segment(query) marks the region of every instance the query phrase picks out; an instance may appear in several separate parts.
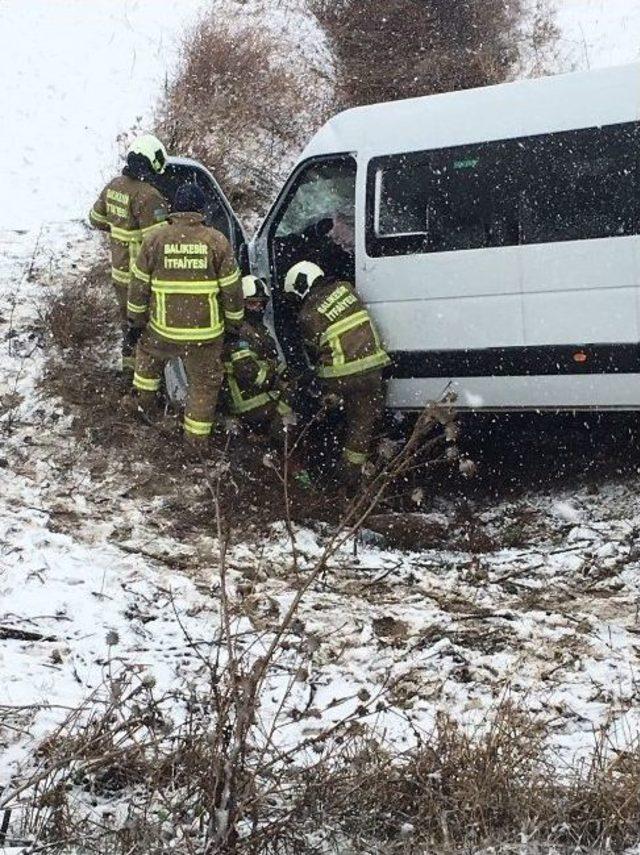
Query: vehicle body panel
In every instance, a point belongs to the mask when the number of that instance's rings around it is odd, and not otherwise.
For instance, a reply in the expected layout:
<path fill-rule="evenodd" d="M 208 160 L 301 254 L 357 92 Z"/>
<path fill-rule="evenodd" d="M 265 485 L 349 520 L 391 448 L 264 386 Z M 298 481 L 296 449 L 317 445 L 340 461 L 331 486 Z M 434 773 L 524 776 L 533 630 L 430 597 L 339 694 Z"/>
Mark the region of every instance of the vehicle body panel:
<path fill-rule="evenodd" d="M 461 409 L 498 410 L 640 409 L 640 229 L 601 238 L 528 242 L 523 238 L 506 245 L 388 254 L 373 252 L 369 246 L 373 204 L 370 170 L 381 158 L 419 153 L 440 155 L 457 147 L 489 144 L 518 146 L 525 137 L 531 146 L 563 132 L 623 126 L 640 122 L 640 65 L 630 65 L 357 108 L 335 116 L 310 141 L 248 249 L 248 268 L 271 284 L 275 327 L 282 338 L 294 324 L 281 296 L 285 270 L 279 270 L 275 254 L 275 230 L 298 183 L 317 165 L 351 156 L 358 162 L 355 180 L 355 278 L 357 290 L 370 309 L 394 362 L 390 374 L 388 404 L 395 409 L 418 409 L 450 388 L 456 391 Z M 637 181 L 640 170 L 636 163 L 632 181 Z"/>
<path fill-rule="evenodd" d="M 405 369 L 391 372 L 388 405 L 398 409 L 419 408 L 447 388 L 456 389 L 462 408 L 495 410 L 512 409 L 640 408 L 640 361 L 636 370 L 627 350 L 620 356 L 625 366 L 620 370 L 618 348 L 640 342 L 640 235 L 594 239 L 376 257 L 367 254 L 366 227 L 369 206 L 367 170 L 371 161 L 379 156 L 433 150 L 640 121 L 640 65 L 622 67 L 527 81 L 353 109 L 334 117 L 308 144 L 293 175 L 314 159 L 350 152 L 358 162 L 355 203 L 355 256 L 356 286 L 380 328 L 387 349 Z M 270 230 L 286 192 L 285 187 L 260 229 L 251 247 L 252 270 L 270 281 L 274 289 L 281 287 L 270 250 Z M 442 366 L 452 354 L 457 364 L 461 355 L 482 355 L 485 375 L 476 377 L 471 363 L 464 376 L 442 376 Z M 411 351 L 422 360 L 424 376 L 405 377 Z M 515 351 L 522 361 L 509 374 L 500 368 L 500 348 L 506 348 L 507 363 L 515 365 Z M 553 348 L 561 347 L 556 378 L 548 373 Z M 529 374 L 538 359 L 546 363 L 543 374 Z M 593 353 L 590 345 L 611 346 L 611 354 Z M 428 377 L 429 363 L 440 368 L 438 376 Z M 606 373 L 596 373 L 591 355 L 598 364 L 607 366 Z M 487 369 L 487 357 L 496 352 L 498 361 Z"/>

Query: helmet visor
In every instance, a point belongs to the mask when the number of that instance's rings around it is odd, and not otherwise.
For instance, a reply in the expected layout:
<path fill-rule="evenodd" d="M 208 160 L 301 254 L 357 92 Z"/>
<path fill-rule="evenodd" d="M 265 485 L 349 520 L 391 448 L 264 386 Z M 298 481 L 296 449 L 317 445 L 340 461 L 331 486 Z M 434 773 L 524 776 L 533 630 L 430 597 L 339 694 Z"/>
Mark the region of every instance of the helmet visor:
<path fill-rule="evenodd" d="M 161 174 L 164 173 L 166 166 L 166 159 L 163 149 L 157 149 L 154 155 L 153 167 L 157 173 Z"/>

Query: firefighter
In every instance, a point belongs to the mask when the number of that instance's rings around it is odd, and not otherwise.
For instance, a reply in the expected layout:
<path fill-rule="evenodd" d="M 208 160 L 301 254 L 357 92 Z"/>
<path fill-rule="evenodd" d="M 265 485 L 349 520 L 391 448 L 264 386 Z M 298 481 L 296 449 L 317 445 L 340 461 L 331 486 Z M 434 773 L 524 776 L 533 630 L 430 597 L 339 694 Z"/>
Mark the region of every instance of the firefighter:
<path fill-rule="evenodd" d="M 351 283 L 326 274 L 319 266 L 311 262 L 303 261 L 293 266 L 286 275 L 284 289 L 299 306 L 297 317 L 305 348 L 321 385 L 325 404 L 338 404 L 346 420 L 346 430 L 338 477 L 349 489 L 359 483 L 363 467 L 367 460 L 374 428 L 383 411 L 384 401 L 382 369 L 391 362 L 380 342 L 377 330 Z"/>
<path fill-rule="evenodd" d="M 187 377 L 188 388 L 183 427 L 185 440 L 200 453 L 206 445 L 213 428 L 215 410 L 223 375 L 222 351 L 225 329 L 232 332 L 242 327 L 244 315 L 243 296 L 240 272 L 229 241 L 221 232 L 204 225 L 202 212 L 207 204 L 203 191 L 192 181 L 178 188 L 168 225 L 145 238 L 138 256 L 132 267 L 132 278 L 128 293 L 128 318 L 134 328 L 144 329 L 137 346 L 133 384 L 138 406 L 149 420 L 154 418 L 156 397 L 165 363 L 176 356 L 182 359 Z"/>
<path fill-rule="evenodd" d="M 127 326 L 127 291 L 131 278 L 131 263 L 135 260 L 143 238 L 163 224 L 168 217 L 168 205 L 166 199 L 150 182 L 154 174 L 164 172 L 167 154 L 163 145 L 154 135 L 144 135 L 137 138 L 129 149 L 122 174 L 113 179 L 102 191 L 90 213 L 89 218 L 92 225 L 110 233 L 111 255 L 111 277 L 120 312 L 122 331 L 122 371 L 132 377 L 135 360 L 135 343 L 136 329 Z"/>
<path fill-rule="evenodd" d="M 264 313 L 268 300 L 265 284 L 258 277 L 246 276 L 242 279 L 245 313 L 245 321 L 237 337 L 226 339 L 224 351 L 227 409 L 231 415 L 239 417 L 251 427 L 258 430 L 273 427 L 276 431 L 282 429 L 282 419 L 292 420 L 293 412 L 287 402 L 282 376 L 284 372 L 284 366 L 280 361 L 275 343 L 264 324 Z"/>

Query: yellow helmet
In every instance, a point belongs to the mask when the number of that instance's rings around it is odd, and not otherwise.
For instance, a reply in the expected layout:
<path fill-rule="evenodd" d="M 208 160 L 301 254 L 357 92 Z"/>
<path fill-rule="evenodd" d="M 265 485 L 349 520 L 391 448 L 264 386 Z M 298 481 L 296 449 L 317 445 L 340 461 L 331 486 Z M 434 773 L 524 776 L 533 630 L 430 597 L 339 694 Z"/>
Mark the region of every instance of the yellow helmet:
<path fill-rule="evenodd" d="M 302 261 L 290 268 L 285 278 L 284 291 L 295 295 L 302 299 L 306 297 L 317 280 L 325 276 L 324 271 L 317 265 L 311 262 L 306 261 Z"/>
<path fill-rule="evenodd" d="M 126 155 L 137 154 L 146 158 L 155 172 L 161 174 L 165 171 L 167 157 L 168 157 L 166 149 L 163 143 L 155 136 L 151 134 L 145 134 L 135 138 Z"/>

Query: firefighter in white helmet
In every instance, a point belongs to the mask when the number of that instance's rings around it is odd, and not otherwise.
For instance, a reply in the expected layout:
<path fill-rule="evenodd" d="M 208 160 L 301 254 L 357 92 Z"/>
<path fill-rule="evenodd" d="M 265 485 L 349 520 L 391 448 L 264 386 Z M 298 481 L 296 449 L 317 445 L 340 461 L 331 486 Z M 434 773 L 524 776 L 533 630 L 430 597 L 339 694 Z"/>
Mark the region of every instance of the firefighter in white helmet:
<path fill-rule="evenodd" d="M 138 332 L 127 325 L 127 293 L 131 278 L 131 264 L 136 258 L 144 237 L 165 223 L 168 215 L 168 202 L 150 181 L 155 175 L 164 172 L 168 154 L 163 144 L 154 135 L 146 134 L 134 140 L 127 154 L 126 163 L 121 174 L 108 183 L 101 192 L 89 215 L 90 222 L 94 227 L 109 232 L 111 248 L 111 278 L 120 311 L 122 330 L 122 370 L 132 378 L 135 360 L 135 345 Z"/>
<path fill-rule="evenodd" d="M 252 428 L 260 431 L 272 426 L 281 430 L 282 419 L 288 420 L 292 415 L 292 410 L 286 400 L 286 394 L 282 378 L 284 365 L 280 362 L 275 342 L 264 324 L 264 313 L 269 298 L 264 281 L 254 276 L 246 275 L 242 281 L 245 313 L 243 325 L 238 334 L 227 339 L 224 350 L 226 407 L 230 414 L 240 418 Z"/>
<path fill-rule="evenodd" d="M 346 423 L 339 478 L 348 487 L 355 487 L 360 479 L 362 468 L 367 461 L 375 425 L 382 415 L 384 404 L 384 391 L 382 369 L 391 362 L 382 346 L 375 325 L 351 283 L 329 275 L 320 266 L 308 261 L 303 261 L 291 267 L 286 276 L 284 290 L 298 306 L 297 319 L 307 354 L 323 389 L 325 400 L 338 403 Z"/>

